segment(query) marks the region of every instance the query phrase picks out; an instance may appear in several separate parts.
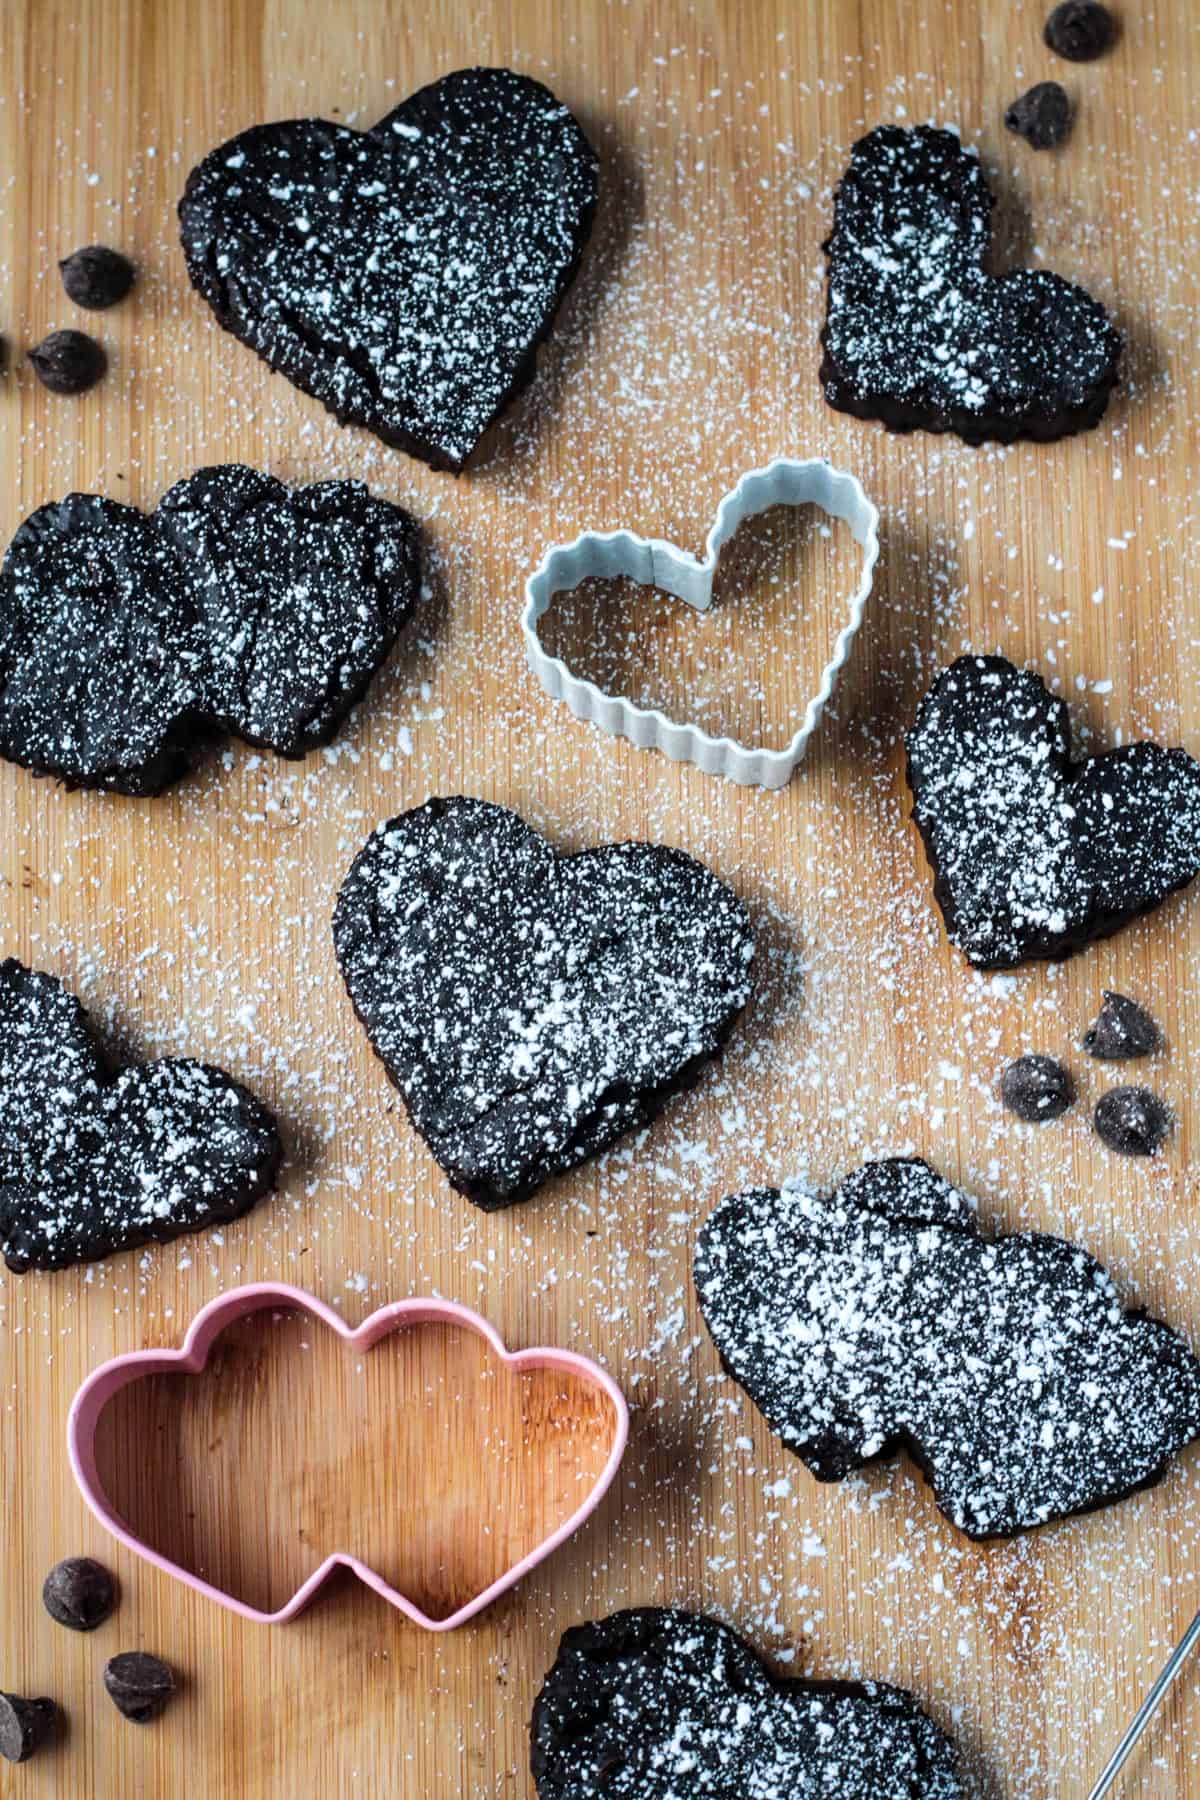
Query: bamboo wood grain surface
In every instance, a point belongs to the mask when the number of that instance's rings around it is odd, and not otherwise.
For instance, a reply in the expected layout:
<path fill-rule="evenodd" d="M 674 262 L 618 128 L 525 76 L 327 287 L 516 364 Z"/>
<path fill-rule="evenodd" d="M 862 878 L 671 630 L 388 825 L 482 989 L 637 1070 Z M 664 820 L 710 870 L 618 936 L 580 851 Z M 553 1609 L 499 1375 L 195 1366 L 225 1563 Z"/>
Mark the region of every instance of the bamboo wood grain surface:
<path fill-rule="evenodd" d="M 1071 1235 L 1108 1262 L 1126 1294 L 1200 1339 L 1200 1215 L 1196 1189 L 1200 896 L 1187 896 L 1067 965 L 981 979 L 946 944 L 905 800 L 899 736 L 933 670 L 961 649 L 1002 649 L 1056 681 L 1095 744 L 1147 734 L 1200 751 L 1200 614 L 1195 571 L 1200 18 L 1190 0 L 1126 5 L 1115 51 L 1088 67 L 1053 61 L 1031 0 L 744 0 L 739 4 L 340 0 L 6 0 L 0 11 L 0 326 L 10 357 L 0 389 L 0 531 L 75 487 L 150 507 L 173 480 L 206 462 L 246 460 L 293 481 L 353 474 L 421 518 L 429 551 L 421 615 L 331 751 L 292 765 L 233 744 L 157 801 L 71 793 L 0 765 L 0 949 L 64 976 L 126 1054 L 200 1054 L 253 1085 L 279 1112 L 289 1155 L 279 1191 L 236 1226 L 82 1271 L 0 1278 L 0 1689 L 57 1697 L 69 1722 L 57 1745 L 0 1777 L 4 1795 L 525 1797 L 528 1712 L 563 1628 L 621 1605 L 655 1601 L 717 1609 L 788 1673 L 872 1675 L 912 1686 L 957 1738 L 977 1794 L 1080 1800 L 1200 1598 L 1200 1458 L 1193 1447 L 1152 1494 L 1009 1545 L 974 1547 L 954 1534 L 905 1460 L 819 1488 L 720 1373 L 687 1274 L 697 1226 L 726 1191 L 798 1173 L 828 1185 L 874 1152 L 917 1150 L 978 1194 L 990 1225 Z M 513 1594 L 460 1633 L 424 1636 L 347 1579 L 288 1628 L 248 1626 L 114 1548 L 73 1489 L 63 1442 L 68 1401 L 86 1371 L 115 1351 L 177 1342 L 205 1299 L 252 1278 L 295 1280 L 358 1318 L 387 1299 L 437 1291 L 483 1310 L 511 1346 L 558 1343 L 605 1359 L 635 1407 L 629 1458 L 597 1518 Z M 327 925 L 338 882 L 373 823 L 440 791 L 512 803 L 564 848 L 632 836 L 683 845 L 740 889 L 759 926 L 757 991 L 723 1063 L 640 1137 L 519 1208 L 485 1217 L 449 1190 L 401 1110 L 344 997 Z M 173 213 L 189 166 L 250 123 L 314 113 L 367 126 L 427 79 L 476 61 L 513 65 L 550 83 L 600 150 L 604 193 L 591 250 L 531 389 L 503 422 L 479 467 L 456 482 L 345 429 L 219 330 L 187 283 Z M 272 1594 L 348 1532 L 434 1603 L 454 1604 L 566 1510 L 605 1446 L 603 1418 L 573 1418 L 561 1383 L 510 1391 L 459 1341 L 425 1332 L 393 1346 L 369 1375 L 283 1328 L 234 1348 L 200 1397 L 147 1396 L 118 1420 L 131 1516 L 253 1593 Z M 884 554 L 869 617 L 804 769 L 781 795 L 736 789 L 578 726 L 526 676 L 517 624 L 522 579 L 550 543 L 621 524 L 701 549 L 716 503 L 743 472 L 781 453 L 824 454 L 858 474 L 884 513 Z M 1127 335 L 1123 384 L 1100 430 L 1063 444 L 974 451 L 931 435 L 899 439 L 826 410 L 816 376 L 829 196 L 855 138 L 878 121 L 951 121 L 980 148 L 998 192 L 997 259 L 1059 269 L 1105 299 Z M 573 658 L 737 728 L 789 736 L 854 564 L 843 543 L 805 532 L 750 570 L 712 628 L 620 593 L 560 621 Z M 1176 1135 L 1153 1164 L 1115 1159 L 1090 1133 L 1089 1108 L 1115 1077 L 1076 1048 L 1106 986 L 1149 1001 L 1169 1047 L 1143 1074 L 1176 1108 Z M 1184 1677 L 1122 1792 L 1200 1797 L 1200 1670 Z M 1028 1048 L 1068 1057 L 1082 1090 L 1075 1113 L 1035 1132 L 1000 1114 L 993 1083 L 1005 1059 Z M 55 1628 L 38 1599 L 51 1563 L 94 1552 L 119 1573 L 122 1607 L 94 1637 Z M 167 1656 L 184 1680 L 170 1713 L 145 1729 L 121 1721 L 100 1687 L 105 1657 L 138 1646 Z M 22 356 L 51 327 L 92 329 L 111 353 L 108 379 L 79 401 L 42 391 Z M 135 295 L 111 313 L 82 316 L 61 293 L 56 260 L 95 240 L 126 249 L 141 271 Z M 1054 75 L 1070 88 L 1079 117 L 1062 151 L 1038 156 L 1003 131 L 1003 108 L 1023 86 Z"/>

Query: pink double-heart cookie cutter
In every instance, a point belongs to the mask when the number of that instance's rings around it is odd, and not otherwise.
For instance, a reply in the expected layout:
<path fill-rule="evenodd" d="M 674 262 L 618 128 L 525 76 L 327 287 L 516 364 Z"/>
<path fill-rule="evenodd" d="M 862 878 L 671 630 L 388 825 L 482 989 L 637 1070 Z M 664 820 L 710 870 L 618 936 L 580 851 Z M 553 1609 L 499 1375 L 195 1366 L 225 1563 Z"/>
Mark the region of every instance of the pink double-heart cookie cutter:
<path fill-rule="evenodd" d="M 236 1288 L 206 1304 L 194 1318 L 181 1348 L 136 1351 L 119 1356 L 98 1367 L 83 1383 L 71 1404 L 67 1432 L 70 1464 L 81 1493 L 95 1516 L 125 1547 L 148 1563 L 247 1620 L 276 1625 L 296 1618 L 335 1571 L 345 1567 L 413 1623 L 434 1633 L 454 1630 L 485 1609 L 561 1546 L 598 1507 L 614 1479 L 626 1448 L 629 1426 L 628 1406 L 614 1379 L 594 1361 L 571 1351 L 542 1347 L 509 1352 L 496 1330 L 484 1318 L 461 1304 L 435 1298 L 406 1300 L 385 1305 L 353 1327 L 324 1302 L 289 1284 L 263 1283 Z M 614 1436 L 605 1464 L 583 1503 L 552 1533 L 482 1591 L 445 1618 L 433 1618 L 352 1553 L 332 1552 L 277 1612 L 260 1610 L 168 1559 L 132 1531 L 108 1499 L 99 1476 L 95 1444 L 99 1419 L 113 1396 L 132 1383 L 155 1374 L 200 1374 L 216 1339 L 235 1321 L 257 1311 L 305 1311 L 335 1332 L 348 1346 L 365 1351 L 399 1329 L 428 1323 L 457 1325 L 477 1333 L 506 1367 L 516 1373 L 537 1369 L 560 1369 L 601 1392 L 614 1410 Z"/>

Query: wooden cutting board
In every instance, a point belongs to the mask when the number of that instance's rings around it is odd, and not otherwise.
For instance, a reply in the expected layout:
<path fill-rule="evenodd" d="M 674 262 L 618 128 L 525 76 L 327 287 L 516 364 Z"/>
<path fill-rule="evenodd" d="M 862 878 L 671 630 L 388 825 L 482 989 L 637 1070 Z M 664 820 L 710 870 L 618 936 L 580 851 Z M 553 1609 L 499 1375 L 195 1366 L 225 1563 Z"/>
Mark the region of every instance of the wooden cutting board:
<path fill-rule="evenodd" d="M 74 487 L 150 506 L 175 478 L 206 462 L 245 459 L 291 480 L 357 475 L 422 518 L 431 555 L 423 615 L 332 750 L 292 765 L 236 746 L 155 802 L 72 794 L 0 767 L 0 947 L 65 977 L 127 1052 L 200 1054 L 250 1082 L 280 1113 L 290 1156 L 279 1193 L 236 1227 L 94 1269 L 0 1283 L 1 1687 L 57 1696 L 70 1720 L 60 1745 L 0 1779 L 5 1794 L 79 1796 L 526 1796 L 529 1708 L 564 1627 L 624 1604 L 658 1601 L 716 1608 L 790 1672 L 869 1674 L 911 1685 L 956 1734 L 980 1794 L 1079 1800 L 1200 1597 L 1200 1457 L 1185 1456 L 1155 1493 L 1009 1546 L 973 1547 L 952 1533 L 905 1461 L 819 1489 L 722 1376 L 695 1309 L 688 1267 L 697 1226 L 724 1192 L 797 1173 L 831 1183 L 871 1153 L 915 1149 L 978 1193 L 990 1222 L 1072 1235 L 1108 1262 L 1127 1294 L 1200 1337 L 1200 1221 L 1194 1167 L 1200 1039 L 1200 898 L 1186 896 L 1067 966 L 981 980 L 946 946 L 903 795 L 899 735 L 935 667 L 965 647 L 1036 661 L 1098 743 L 1147 733 L 1200 750 L 1196 293 L 1200 28 L 1188 0 L 1125 6 L 1121 44 L 1094 66 L 1057 64 L 1042 47 L 1040 4 L 782 0 L 726 5 L 276 0 L 8 0 L 0 15 L 0 325 L 6 340 L 0 530 Z M 177 1342 L 200 1303 L 252 1277 L 295 1280 L 358 1317 L 387 1299 L 436 1291 L 477 1306 L 513 1346 L 557 1342 L 604 1358 L 636 1408 L 626 1468 L 596 1520 L 504 1603 L 456 1635 L 424 1636 L 349 1582 L 288 1628 L 246 1626 L 116 1550 L 84 1511 L 65 1465 L 65 1411 L 84 1372 L 114 1351 Z M 484 1217 L 447 1189 L 357 1028 L 334 965 L 328 923 L 336 887 L 370 826 L 432 794 L 462 791 L 512 803 L 566 847 L 638 835 L 684 846 L 736 884 L 756 914 L 761 948 L 756 996 L 724 1063 L 642 1137 L 515 1210 Z M 173 219 L 186 171 L 210 146 L 252 122 L 315 113 L 367 125 L 426 79 L 478 60 L 543 77 L 582 119 L 604 159 L 604 204 L 587 264 L 537 376 L 480 470 L 456 482 L 335 423 L 218 329 L 187 284 Z M 739 790 L 577 726 L 525 674 L 517 623 L 522 579 L 548 545 L 587 527 L 629 526 L 700 549 L 717 500 L 745 470 L 781 453 L 825 453 L 860 476 L 885 513 L 885 549 L 871 613 L 805 768 L 781 795 Z M 174 1465 L 143 1421 L 132 1503 L 176 1530 L 181 1494 L 209 1500 L 207 1554 L 252 1583 L 303 1561 L 300 1534 L 354 1529 L 428 1593 L 454 1598 L 540 1520 L 593 1454 L 552 1394 L 480 1401 L 481 1372 L 449 1339 L 413 1344 L 368 1392 L 359 1373 L 273 1354 L 205 1405 L 232 1412 L 226 1432 L 197 1406 L 173 1426 Z M 980 145 L 999 191 L 998 258 L 1057 268 L 1100 294 L 1128 334 L 1124 384 L 1100 430 L 1069 443 L 976 451 L 926 435 L 900 440 L 825 410 L 817 379 L 823 236 L 851 141 L 877 121 L 949 120 Z M 628 681 L 786 737 L 844 590 L 837 543 L 811 536 L 748 584 L 745 630 L 609 611 L 607 646 L 577 642 Z M 1169 1151 L 1150 1165 L 1115 1159 L 1092 1136 L 1089 1107 L 1114 1077 L 1075 1048 L 1107 985 L 1137 994 L 1162 1019 L 1170 1049 L 1149 1072 L 1179 1115 Z M 62 296 L 55 260 L 97 239 L 133 254 L 141 277 L 130 301 L 89 321 L 112 355 L 109 379 L 78 402 L 44 393 L 21 357 L 52 326 L 90 324 Z M 1034 1133 L 1000 1115 L 993 1084 L 1005 1059 L 1030 1048 L 1068 1057 L 1082 1089 L 1075 1113 Z M 1185 1677 L 1124 1792 L 1200 1796 L 1200 1669 Z M 123 1605 L 94 1638 L 57 1630 L 37 1598 L 50 1563 L 86 1550 L 117 1568 Z M 99 1684 L 106 1656 L 139 1645 L 169 1657 L 186 1683 L 170 1714 L 144 1730 L 119 1720 Z M 1052 75 L 1067 83 L 1080 113 L 1069 145 L 1038 156 L 1002 130 L 1003 107 L 1024 85 Z M 272 1470 L 321 1473 L 290 1528 Z M 345 1488 L 329 1472 L 350 1421 L 394 1466 L 346 1453 Z"/>

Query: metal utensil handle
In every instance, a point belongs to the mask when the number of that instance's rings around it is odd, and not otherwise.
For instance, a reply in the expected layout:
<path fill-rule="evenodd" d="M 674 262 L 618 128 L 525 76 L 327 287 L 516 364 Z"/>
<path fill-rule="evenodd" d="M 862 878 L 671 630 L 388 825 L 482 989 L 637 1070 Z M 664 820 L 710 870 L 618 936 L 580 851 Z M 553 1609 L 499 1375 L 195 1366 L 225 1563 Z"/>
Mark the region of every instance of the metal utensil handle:
<path fill-rule="evenodd" d="M 1116 1780 L 1192 1651 L 1200 1641 L 1200 1612 L 1195 1618 L 1162 1670 L 1113 1756 L 1088 1796 L 1088 1800 L 1103 1800 L 1112 1793 Z"/>

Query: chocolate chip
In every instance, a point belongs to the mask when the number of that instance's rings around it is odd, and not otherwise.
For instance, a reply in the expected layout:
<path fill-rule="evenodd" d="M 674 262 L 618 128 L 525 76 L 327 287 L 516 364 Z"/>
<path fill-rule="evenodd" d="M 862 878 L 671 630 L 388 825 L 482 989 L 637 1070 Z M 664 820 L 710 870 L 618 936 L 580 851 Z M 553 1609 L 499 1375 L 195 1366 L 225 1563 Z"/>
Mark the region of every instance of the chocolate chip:
<path fill-rule="evenodd" d="M 43 385 L 57 394 L 74 395 L 83 393 L 101 379 L 107 367 L 107 359 L 103 348 L 93 339 L 78 331 L 67 329 L 53 332 L 27 355 Z"/>
<path fill-rule="evenodd" d="M 1155 1093 L 1145 1087 L 1123 1086 L 1112 1089 L 1104 1095 L 1095 1108 L 1094 1129 L 1108 1147 L 1121 1154 L 1143 1156 L 1154 1155 L 1172 1129 L 1173 1118 L 1169 1108 Z"/>
<path fill-rule="evenodd" d="M 1069 1072 L 1062 1064 L 1044 1054 L 1029 1054 L 1014 1061 L 1003 1072 L 1000 1084 L 1001 1099 L 1006 1108 L 1022 1120 L 1035 1123 L 1044 1122 L 1061 1116 L 1074 1102 L 1074 1088 Z"/>
<path fill-rule="evenodd" d="M 144 1652 L 128 1652 L 112 1657 L 105 1666 L 103 1678 L 106 1690 L 122 1716 L 135 1722 L 146 1723 L 158 1716 L 175 1691 L 175 1678 L 169 1666 L 158 1657 Z"/>
<path fill-rule="evenodd" d="M 47 1698 L 28 1699 L 15 1695 L 0 1693 L 0 1756 L 11 1762 L 23 1762 L 29 1759 L 55 1726 L 59 1710 L 54 1700 Z"/>
<path fill-rule="evenodd" d="M 1121 994 L 1106 990 L 1102 1006 L 1094 1023 L 1083 1036 L 1082 1045 L 1087 1054 L 1102 1060 L 1126 1060 L 1150 1055 L 1162 1047 L 1161 1031 L 1153 1018 L 1140 1004 Z"/>
<path fill-rule="evenodd" d="M 1008 130 L 1023 137 L 1034 149 L 1048 149 L 1060 145 L 1069 134 L 1071 123 L 1071 107 L 1068 95 L 1059 82 L 1048 81 L 1037 84 L 1010 104 L 1003 119 Z"/>
<path fill-rule="evenodd" d="M 1073 62 L 1084 62 L 1096 59 L 1109 49 L 1116 36 L 1116 21 L 1107 8 L 1096 0 L 1064 0 L 1050 14 L 1044 30 L 1044 41 L 1053 52 Z"/>
<path fill-rule="evenodd" d="M 45 1577 L 42 1593 L 44 1607 L 55 1621 L 73 1630 L 84 1632 L 93 1630 L 111 1615 L 115 1605 L 116 1591 L 113 1577 L 100 1563 L 88 1557 L 71 1557 L 58 1562 Z"/>
<path fill-rule="evenodd" d="M 100 245 L 90 245 L 78 250 L 59 264 L 64 290 L 74 303 L 88 310 L 101 310 L 116 304 L 129 293 L 135 278 L 134 265 L 121 253 Z"/>

